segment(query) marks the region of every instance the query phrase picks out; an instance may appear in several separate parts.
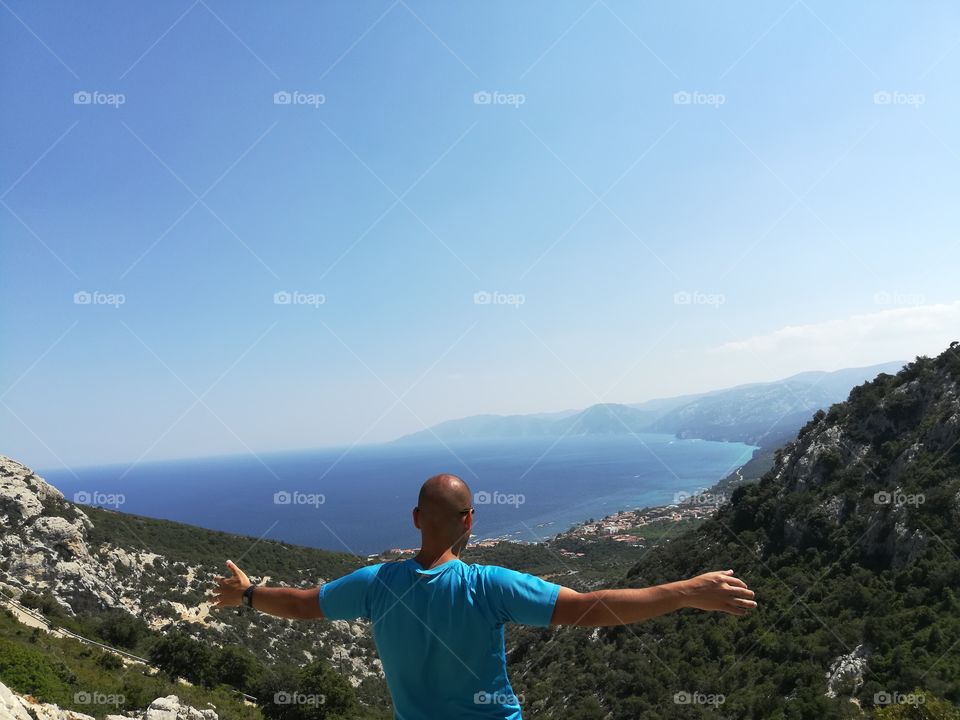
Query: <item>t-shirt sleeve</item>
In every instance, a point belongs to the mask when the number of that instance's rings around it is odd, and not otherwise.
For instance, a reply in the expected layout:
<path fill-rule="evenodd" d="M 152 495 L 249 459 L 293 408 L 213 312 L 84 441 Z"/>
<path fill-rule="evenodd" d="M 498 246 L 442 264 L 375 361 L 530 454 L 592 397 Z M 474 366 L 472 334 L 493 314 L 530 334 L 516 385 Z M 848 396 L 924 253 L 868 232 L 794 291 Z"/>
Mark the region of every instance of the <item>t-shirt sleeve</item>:
<path fill-rule="evenodd" d="M 369 588 L 375 582 L 380 565 L 373 565 L 364 567 L 321 586 L 319 596 L 319 601 L 324 617 L 331 620 L 353 620 L 359 618 L 369 618 L 370 613 L 369 604 Z"/>
<path fill-rule="evenodd" d="M 559 591 L 561 586 L 547 581 L 533 575 L 495 566 L 486 566 L 484 574 L 486 595 L 495 615 L 500 622 L 505 622 L 544 627 L 549 626 Z"/>

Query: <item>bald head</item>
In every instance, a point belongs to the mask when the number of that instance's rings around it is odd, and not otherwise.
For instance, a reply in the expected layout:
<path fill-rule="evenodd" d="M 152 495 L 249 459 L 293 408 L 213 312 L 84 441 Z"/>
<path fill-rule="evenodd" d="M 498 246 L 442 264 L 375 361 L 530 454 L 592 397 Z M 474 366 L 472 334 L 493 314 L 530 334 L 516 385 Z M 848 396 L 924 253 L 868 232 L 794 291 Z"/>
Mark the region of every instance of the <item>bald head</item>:
<path fill-rule="evenodd" d="M 452 512 L 456 514 L 472 505 L 472 496 L 469 488 L 464 481 L 454 474 L 439 474 L 428 479 L 421 487 L 418 499 L 418 506 L 422 512 L 430 514 L 448 514 Z"/>
<path fill-rule="evenodd" d="M 421 487 L 418 498 L 417 521 L 426 541 L 428 536 L 434 540 L 453 543 L 461 539 L 465 531 L 469 534 L 469 528 L 472 523 L 465 523 L 465 515 L 464 511 L 472 507 L 472 494 L 466 483 L 455 475 L 443 473 L 429 478 Z"/>

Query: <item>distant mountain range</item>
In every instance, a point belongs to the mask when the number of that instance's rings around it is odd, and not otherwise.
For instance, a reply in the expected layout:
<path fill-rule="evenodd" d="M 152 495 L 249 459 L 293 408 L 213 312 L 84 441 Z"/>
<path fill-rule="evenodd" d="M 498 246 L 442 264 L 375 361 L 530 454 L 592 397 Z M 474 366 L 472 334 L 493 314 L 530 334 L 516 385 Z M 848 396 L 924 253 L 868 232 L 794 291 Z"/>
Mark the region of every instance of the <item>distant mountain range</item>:
<path fill-rule="evenodd" d="M 846 398 L 851 389 L 884 373 L 895 374 L 907 361 L 893 361 L 867 367 L 803 372 L 775 382 L 754 383 L 703 393 L 656 399 L 634 404 L 602 403 L 580 410 L 524 415 L 479 415 L 442 422 L 428 429 L 404 436 L 394 441 L 401 443 L 422 443 L 511 438 L 620 435 L 647 432 L 670 433 L 682 438 L 745 442 L 767 448 L 777 447 L 793 437 L 797 431 L 814 413 Z"/>

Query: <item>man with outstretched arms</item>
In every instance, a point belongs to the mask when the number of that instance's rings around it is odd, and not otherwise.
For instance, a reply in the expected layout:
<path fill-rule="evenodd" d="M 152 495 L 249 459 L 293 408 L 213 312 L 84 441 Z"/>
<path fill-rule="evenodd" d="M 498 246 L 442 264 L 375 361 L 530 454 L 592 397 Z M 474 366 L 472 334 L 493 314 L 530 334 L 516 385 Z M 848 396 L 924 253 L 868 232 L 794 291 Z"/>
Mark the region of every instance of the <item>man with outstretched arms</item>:
<path fill-rule="evenodd" d="M 646 588 L 600 590 L 583 593 L 508 568 L 465 563 L 459 560 L 473 529 L 472 493 L 458 476 L 443 474 L 429 478 L 422 486 L 412 520 L 423 536 L 420 551 L 413 559 L 369 565 L 317 588 L 303 589 L 255 586 L 231 560 L 226 562 L 231 574 L 218 580 L 215 606 L 224 607 L 246 604 L 259 611 L 285 618 L 369 619 L 398 720 L 522 719 L 521 707 L 508 679 L 504 645 L 504 625 L 509 622 L 536 626 L 569 625 L 592 627 L 631 624 L 687 607 L 742 616 L 756 606 L 753 592 L 729 570 L 707 573 L 689 579 Z"/>

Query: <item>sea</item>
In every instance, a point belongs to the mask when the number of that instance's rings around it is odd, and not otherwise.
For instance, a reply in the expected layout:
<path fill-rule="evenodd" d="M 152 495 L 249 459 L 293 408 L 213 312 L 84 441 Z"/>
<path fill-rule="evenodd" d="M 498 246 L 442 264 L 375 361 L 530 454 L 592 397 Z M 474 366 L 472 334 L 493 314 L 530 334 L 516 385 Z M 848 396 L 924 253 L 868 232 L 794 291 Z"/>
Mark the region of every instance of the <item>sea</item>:
<path fill-rule="evenodd" d="M 417 548 L 419 539 L 411 517 L 421 482 L 440 471 L 457 474 L 469 484 L 474 494 L 475 540 L 501 538 L 530 542 L 541 541 L 582 522 L 625 510 L 673 503 L 678 493 L 704 490 L 749 460 L 756 447 L 741 443 L 683 439 L 664 434 L 641 434 L 634 436 L 546 438 L 526 438 L 426 444 L 391 443 L 338 448 L 48 470 L 39 473 L 74 502 L 256 537 L 369 556 L 390 548 Z"/>

